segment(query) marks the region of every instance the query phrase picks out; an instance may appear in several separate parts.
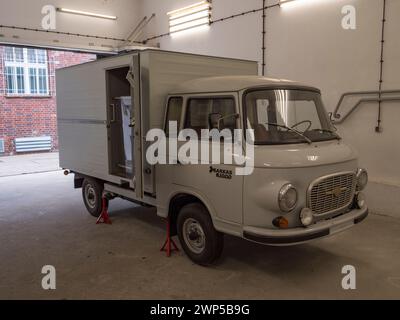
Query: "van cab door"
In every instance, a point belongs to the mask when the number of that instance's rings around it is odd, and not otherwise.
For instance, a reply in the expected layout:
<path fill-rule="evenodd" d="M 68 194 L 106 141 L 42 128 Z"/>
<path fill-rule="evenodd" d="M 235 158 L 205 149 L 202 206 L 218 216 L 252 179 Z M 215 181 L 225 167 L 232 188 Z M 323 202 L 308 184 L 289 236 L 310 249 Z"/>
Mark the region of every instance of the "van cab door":
<path fill-rule="evenodd" d="M 188 149 L 188 145 L 192 143 L 193 149 L 197 148 L 197 154 L 190 154 L 190 158 L 197 164 L 186 163 L 180 159 L 178 164 L 173 166 L 172 183 L 186 188 L 190 192 L 201 197 L 211 212 L 213 218 L 229 224 L 242 225 L 242 197 L 243 177 L 235 174 L 236 166 L 233 159 L 230 164 L 224 160 L 224 149 L 233 153 L 234 148 L 233 131 L 240 128 L 240 122 L 237 116 L 239 112 L 238 97 L 237 93 L 221 93 L 219 94 L 198 94 L 185 97 L 183 103 L 183 114 L 180 125 L 180 129 L 192 129 L 197 135 L 199 141 L 178 141 L 178 151 L 182 148 Z M 222 118 L 220 129 L 228 129 L 232 134 L 232 139 L 225 139 L 214 141 L 208 137 L 200 137 L 203 129 L 212 129 L 212 119 L 217 115 Z M 215 150 L 219 150 L 220 154 L 218 163 L 212 163 L 212 155 L 215 154 Z"/>

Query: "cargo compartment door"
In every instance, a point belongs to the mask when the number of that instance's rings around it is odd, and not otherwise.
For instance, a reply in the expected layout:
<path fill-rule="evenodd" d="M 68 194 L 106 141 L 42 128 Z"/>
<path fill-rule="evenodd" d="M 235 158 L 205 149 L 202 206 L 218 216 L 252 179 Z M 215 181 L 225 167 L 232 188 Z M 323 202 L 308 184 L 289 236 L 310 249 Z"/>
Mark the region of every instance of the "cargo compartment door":
<path fill-rule="evenodd" d="M 121 183 L 133 180 L 134 170 L 134 164 L 132 156 L 133 137 L 131 131 L 130 123 L 131 119 L 132 102 L 131 95 L 131 87 L 125 76 L 131 67 L 128 65 L 115 68 L 106 69 L 107 97 L 108 102 L 107 113 L 107 125 L 109 164 L 109 174 L 116 177 L 120 178 Z"/>
<path fill-rule="evenodd" d="M 135 125 L 132 128 L 132 134 L 134 138 L 134 146 L 132 149 L 133 154 L 132 156 L 134 160 L 135 165 L 134 169 L 135 173 L 135 177 L 133 182 L 133 186 L 135 190 L 137 198 L 143 198 L 144 194 L 143 181 L 143 157 L 142 152 L 143 148 L 142 115 L 142 99 L 141 78 L 140 61 L 140 57 L 139 53 L 133 54 L 133 64 L 131 69 L 127 78 L 131 85 L 131 95 L 133 98 L 132 113 L 134 116 Z"/>

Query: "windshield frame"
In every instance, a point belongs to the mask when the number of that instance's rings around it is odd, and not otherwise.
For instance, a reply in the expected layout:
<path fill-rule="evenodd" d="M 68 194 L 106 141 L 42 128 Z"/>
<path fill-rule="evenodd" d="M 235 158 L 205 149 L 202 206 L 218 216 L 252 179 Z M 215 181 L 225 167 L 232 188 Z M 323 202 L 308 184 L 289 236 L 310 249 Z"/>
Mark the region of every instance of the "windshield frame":
<path fill-rule="evenodd" d="M 263 86 L 251 88 L 244 90 L 242 96 L 243 127 L 246 133 L 248 128 L 247 123 L 247 106 L 246 101 L 247 95 L 253 92 L 262 91 L 288 90 L 293 91 L 301 91 L 312 92 L 317 94 L 321 96 L 321 91 L 316 88 L 304 86 L 278 86 Z M 321 98 L 321 107 L 323 108 L 323 112 L 326 116 L 326 120 L 332 129 L 332 137 L 328 137 L 319 139 L 313 139 L 311 143 L 319 142 L 323 142 L 337 140 L 341 140 L 341 137 L 336 133 L 323 103 Z M 304 138 L 304 141 L 298 140 L 300 141 L 267 141 L 261 142 L 257 141 L 252 141 L 252 144 L 261 146 L 266 145 L 284 145 L 305 144 L 309 144 Z M 245 133 L 244 139 L 247 141 L 247 136 Z M 317 110 L 318 108 L 317 104 L 316 106 Z"/>

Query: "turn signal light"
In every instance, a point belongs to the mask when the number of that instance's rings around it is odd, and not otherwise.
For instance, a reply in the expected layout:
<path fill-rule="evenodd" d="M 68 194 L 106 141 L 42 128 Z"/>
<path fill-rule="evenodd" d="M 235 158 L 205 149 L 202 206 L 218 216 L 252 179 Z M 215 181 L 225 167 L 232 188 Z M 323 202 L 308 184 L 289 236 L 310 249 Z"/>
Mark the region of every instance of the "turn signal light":
<path fill-rule="evenodd" d="M 273 225 L 278 228 L 283 229 L 287 229 L 289 227 L 289 223 L 287 219 L 283 217 L 278 217 L 273 220 Z"/>

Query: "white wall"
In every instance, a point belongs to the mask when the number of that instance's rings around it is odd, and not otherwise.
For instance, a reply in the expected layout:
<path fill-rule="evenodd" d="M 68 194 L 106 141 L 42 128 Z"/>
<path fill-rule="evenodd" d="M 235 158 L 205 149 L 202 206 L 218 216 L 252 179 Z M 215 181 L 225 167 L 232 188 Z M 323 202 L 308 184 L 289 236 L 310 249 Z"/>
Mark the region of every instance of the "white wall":
<path fill-rule="evenodd" d="M 309 1 L 270 12 L 267 62 L 269 76 L 281 77 L 299 80 L 319 87 L 323 90 L 324 99 L 328 109 L 333 111 L 342 93 L 350 91 L 378 90 L 381 31 L 382 9 L 382 0 L 321 0 L 319 4 Z M 398 197 L 400 193 L 400 130 L 398 123 L 400 116 L 400 103 L 387 103 L 383 105 L 383 133 L 377 134 L 374 129 L 377 124 L 378 108 L 377 102 L 361 106 L 338 128 L 345 141 L 353 145 L 360 154 L 360 164 L 368 169 L 371 183 L 368 192 L 372 209 L 376 212 L 400 216 L 397 208 L 400 204 Z M 400 7 L 400 0 L 387 0 L 387 21 L 384 64 L 384 89 L 400 89 L 400 40 L 398 36 Z M 357 29 L 352 31 L 341 28 L 341 8 L 348 3 L 354 5 L 357 11 Z"/>
<path fill-rule="evenodd" d="M 261 19 L 261 13 L 257 13 L 237 18 L 233 20 L 214 24 L 208 29 L 203 29 L 197 32 L 191 32 L 164 37 L 151 42 L 154 45 L 160 43 L 161 49 L 220 56 L 247 59 L 260 61 L 262 56 L 261 51 L 261 34 L 262 30 Z M 156 35 L 168 32 L 168 19 L 167 12 L 198 2 L 197 0 L 170 0 L 166 1 L 154 0 L 146 0 L 142 2 L 143 14 L 149 15 L 156 13 L 155 21 L 149 25 L 147 32 L 148 36 Z M 213 3 L 213 20 L 224 17 L 246 10 L 262 7 L 262 1 L 258 0 L 215 0 Z"/>
<path fill-rule="evenodd" d="M 49 4 L 60 7 L 103 14 L 114 15 L 119 18 L 115 21 L 63 13 L 56 13 L 56 31 L 84 34 L 94 35 L 113 38 L 120 38 L 125 39 L 133 28 L 138 24 L 141 18 L 140 0 L 86 0 L 84 1 L 74 0 L 0 0 L 0 24 L 3 25 L 42 29 L 41 23 L 43 16 L 41 12 L 42 7 Z M 117 46 L 122 43 L 117 41 L 89 38 L 84 38 L 73 36 L 61 35 L 4 28 L 0 28 L 0 42 L 7 43 L 17 43 L 50 46 L 58 46 L 70 48 L 76 48 L 106 51 L 111 49 L 103 46 Z M 57 40 L 60 42 L 53 42 Z"/>
<path fill-rule="evenodd" d="M 293 79 L 321 88 L 327 108 L 332 112 L 342 92 L 358 90 L 377 90 L 379 77 L 380 41 L 383 0 L 297 0 L 285 7 L 269 9 L 267 15 L 267 75 L 272 77 Z M 397 208 L 400 204 L 400 128 L 400 103 L 387 103 L 383 105 L 383 133 L 377 135 L 374 130 L 377 118 L 377 104 L 372 103 L 360 107 L 339 129 L 342 136 L 357 149 L 360 155 L 360 163 L 369 170 L 371 183 L 368 192 L 372 209 L 376 212 L 400 216 Z M 155 40 L 152 44 L 159 42 L 162 49 L 253 59 L 261 62 L 261 13 L 256 13 L 210 26 L 209 30 Z M 384 89 L 400 89 L 400 39 L 397 34 L 400 29 L 400 0 L 388 0 L 385 51 Z M 142 2 L 142 13 L 149 14 L 155 11 L 157 15 L 155 22 L 148 31 L 149 36 L 168 32 L 168 20 L 165 12 L 196 2 L 185 0 L 173 0 L 167 1 L 147 0 Z M 262 6 L 262 0 L 241 1 L 237 0 L 213 0 L 213 20 Z M 343 5 L 354 5 L 357 11 L 357 30 L 344 30 L 341 26 L 342 15 L 341 10 Z M 278 0 L 268 0 L 270 5 Z"/>

